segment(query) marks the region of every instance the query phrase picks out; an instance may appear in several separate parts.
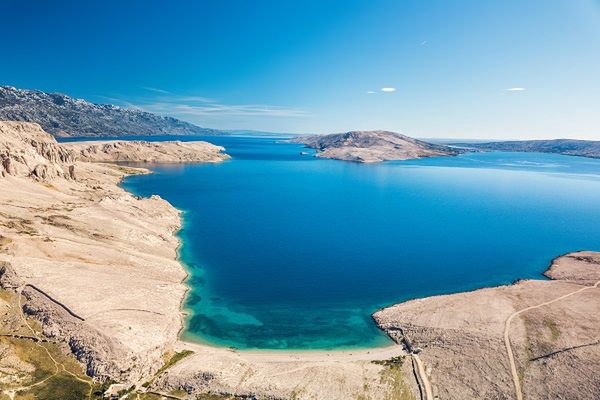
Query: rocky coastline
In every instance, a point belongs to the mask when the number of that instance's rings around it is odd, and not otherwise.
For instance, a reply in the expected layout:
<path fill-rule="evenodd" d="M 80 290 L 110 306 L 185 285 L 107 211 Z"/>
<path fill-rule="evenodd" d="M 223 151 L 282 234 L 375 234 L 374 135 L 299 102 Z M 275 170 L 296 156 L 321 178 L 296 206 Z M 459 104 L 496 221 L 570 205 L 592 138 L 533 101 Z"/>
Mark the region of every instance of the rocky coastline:
<path fill-rule="evenodd" d="M 36 364 L 23 357 L 19 343 L 47 346 L 46 351 L 53 356 L 55 371 L 83 369 L 77 380 L 90 385 L 90 395 L 101 384 L 100 396 L 111 391 L 122 398 L 193 398 L 322 399 L 516 398 L 517 392 L 529 399 L 553 398 L 587 399 L 600 397 L 600 353 L 598 308 L 600 304 L 600 253 L 578 252 L 556 258 L 546 273 L 552 280 L 528 280 L 505 286 L 413 300 L 378 311 L 373 316 L 375 322 L 399 344 L 388 347 L 355 351 L 307 352 L 245 352 L 184 342 L 177 337 L 182 326 L 181 304 L 186 292 L 184 267 L 178 260 L 180 212 L 158 196 L 137 198 L 117 185 L 127 175 L 145 173 L 149 170 L 112 164 L 105 161 L 220 162 L 228 158 L 220 147 L 211 145 L 84 143 L 62 146 L 36 124 L 17 122 L 0 122 L 0 351 L 0 398 L 34 389 Z"/>

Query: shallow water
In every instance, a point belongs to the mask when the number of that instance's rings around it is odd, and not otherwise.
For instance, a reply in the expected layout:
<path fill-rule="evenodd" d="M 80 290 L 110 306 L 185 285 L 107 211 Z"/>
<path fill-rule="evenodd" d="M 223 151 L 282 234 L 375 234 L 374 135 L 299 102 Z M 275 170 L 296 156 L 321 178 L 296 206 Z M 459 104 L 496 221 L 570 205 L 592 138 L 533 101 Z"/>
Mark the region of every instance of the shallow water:
<path fill-rule="evenodd" d="M 473 153 L 460 156 L 366 165 L 302 156 L 298 145 L 277 143 L 269 138 L 210 137 L 205 139 L 225 146 L 234 159 L 220 164 L 155 166 L 153 175 L 128 177 L 123 186 L 142 197 L 157 193 L 185 212 L 181 258 L 190 267 L 190 290 L 185 307 L 190 312 L 184 338 L 239 348 L 322 349 L 389 345 L 389 339 L 376 328 L 369 315 L 380 307 L 416 297 L 467 290 L 512 282 L 521 278 L 540 278 L 552 258 L 569 251 L 581 249 L 600 250 L 600 160 L 544 154 L 508 153 Z"/>

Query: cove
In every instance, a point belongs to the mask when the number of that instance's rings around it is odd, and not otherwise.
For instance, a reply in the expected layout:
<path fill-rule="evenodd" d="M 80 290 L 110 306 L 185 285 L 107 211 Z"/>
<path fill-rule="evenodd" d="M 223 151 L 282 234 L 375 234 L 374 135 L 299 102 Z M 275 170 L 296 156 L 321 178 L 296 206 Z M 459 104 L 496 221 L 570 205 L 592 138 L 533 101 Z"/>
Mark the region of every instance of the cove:
<path fill-rule="evenodd" d="M 317 158 L 299 153 L 307 149 L 270 138 L 214 137 L 177 137 L 178 140 L 206 140 L 226 147 L 232 159 L 220 164 L 178 165 L 151 165 L 155 174 L 127 177 L 122 186 L 140 196 L 160 195 L 185 213 L 180 257 L 189 270 L 189 290 L 185 305 L 188 316 L 182 338 L 216 345 L 248 349 L 330 349 L 376 347 L 391 343 L 377 328 L 369 316 L 380 307 L 419 297 L 456 292 L 510 283 L 523 278 L 543 279 L 541 274 L 555 256 L 580 249 L 600 250 L 600 160 L 536 153 L 470 153 L 458 156 L 365 165 Z"/>

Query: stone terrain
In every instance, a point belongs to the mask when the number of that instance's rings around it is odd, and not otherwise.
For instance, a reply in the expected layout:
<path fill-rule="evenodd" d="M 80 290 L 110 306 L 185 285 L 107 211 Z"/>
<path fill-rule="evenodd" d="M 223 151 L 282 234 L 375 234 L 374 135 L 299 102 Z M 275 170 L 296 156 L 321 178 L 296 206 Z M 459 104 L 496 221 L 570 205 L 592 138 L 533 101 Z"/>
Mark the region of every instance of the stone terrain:
<path fill-rule="evenodd" d="M 464 150 L 443 145 L 439 145 L 426 142 L 393 132 L 383 131 L 352 131 L 345 133 L 322 135 L 303 136 L 289 140 L 290 142 L 301 143 L 316 150 L 317 157 L 365 163 L 369 163 L 393 160 L 405 160 L 438 156 L 453 156 L 466 152 Z"/>
<path fill-rule="evenodd" d="M 511 343 L 523 397 L 527 399 L 600 399 L 600 312 L 600 288 L 592 286 L 600 280 L 600 253 L 580 252 L 566 255 L 554 260 L 546 275 L 553 280 L 526 280 L 507 286 L 476 290 L 471 292 L 417 299 L 389 307 L 373 314 L 377 324 L 399 343 L 406 343 L 418 352 L 426 366 L 434 395 L 441 399 L 518 399 L 514 386 L 504 336 L 505 328 Z M 516 315 L 508 327 L 506 323 L 510 316 L 520 310 L 541 304 L 538 308 L 533 308 Z"/>
<path fill-rule="evenodd" d="M 64 143 L 60 147 L 73 152 L 78 160 L 94 162 L 135 162 L 158 163 L 180 163 L 211 162 L 218 158 L 225 160 L 231 158 L 224 153 L 225 148 L 205 142 L 192 142 L 170 141 L 159 142 L 137 141 L 92 141 Z"/>
<path fill-rule="evenodd" d="M 456 146 L 460 146 L 465 148 L 492 151 L 519 152 L 533 152 L 552 153 L 593 158 L 600 158 L 600 141 L 565 139 L 556 139 L 554 140 L 536 140 L 514 141 L 505 141 L 481 143 L 455 143 Z"/>
<path fill-rule="evenodd" d="M 170 117 L 165 117 L 135 109 L 128 109 L 108 104 L 94 104 L 81 99 L 77 99 L 58 93 L 47 93 L 36 90 L 23 90 L 8 86 L 0 86 L 0 120 L 9 120 L 39 123 L 45 131 L 57 136 L 80 136 L 89 137 L 143 135 L 211 135 L 224 133 L 217 130 L 204 128 Z"/>

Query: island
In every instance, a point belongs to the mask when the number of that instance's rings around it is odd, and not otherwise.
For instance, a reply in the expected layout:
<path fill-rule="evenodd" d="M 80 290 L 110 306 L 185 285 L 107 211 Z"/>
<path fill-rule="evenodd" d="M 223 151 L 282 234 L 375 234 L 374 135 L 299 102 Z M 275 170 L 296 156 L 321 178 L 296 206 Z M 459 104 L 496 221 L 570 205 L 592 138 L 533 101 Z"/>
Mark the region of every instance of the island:
<path fill-rule="evenodd" d="M 302 136 L 288 140 L 293 143 L 300 143 L 316 150 L 317 157 L 364 163 L 370 163 L 393 160 L 406 160 L 439 156 L 454 156 L 464 153 L 465 149 L 425 142 L 394 132 L 375 130 L 377 131 L 353 131 L 335 134 Z"/>

